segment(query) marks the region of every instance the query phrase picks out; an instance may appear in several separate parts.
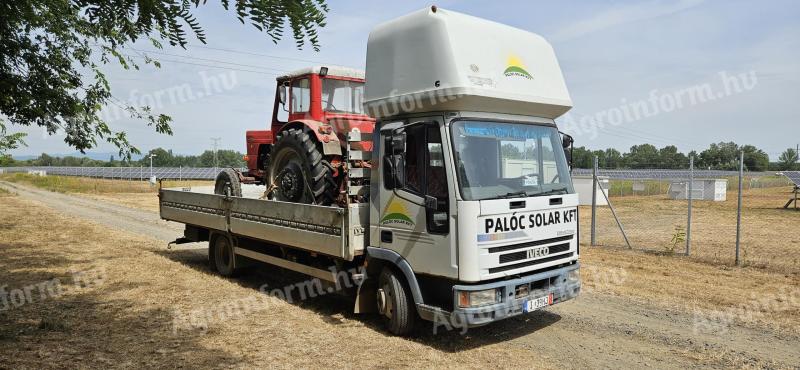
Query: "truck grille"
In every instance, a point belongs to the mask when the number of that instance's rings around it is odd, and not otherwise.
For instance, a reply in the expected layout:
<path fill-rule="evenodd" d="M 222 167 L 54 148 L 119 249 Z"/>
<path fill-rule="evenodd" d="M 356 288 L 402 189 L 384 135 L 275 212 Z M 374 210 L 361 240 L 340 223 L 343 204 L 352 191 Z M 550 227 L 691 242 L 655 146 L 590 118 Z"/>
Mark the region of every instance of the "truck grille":
<path fill-rule="evenodd" d="M 574 237 L 574 235 L 567 235 L 569 236 L 555 237 L 557 238 L 546 239 L 523 243 L 518 244 L 495 247 L 489 248 L 488 251 L 490 253 L 496 253 L 514 250 L 523 248 L 528 249 L 531 247 L 561 242 L 567 241 L 571 241 Z"/>
<path fill-rule="evenodd" d="M 549 256 L 544 258 L 533 260 L 528 261 L 516 264 L 497 267 L 488 269 L 490 274 L 531 266 L 538 264 L 549 262 L 565 258 L 569 258 L 573 256 L 574 252 L 552 256 Z"/>
<path fill-rule="evenodd" d="M 507 263 L 527 259 L 528 257 L 528 250 L 523 250 L 521 251 L 500 255 L 499 259 L 499 263 Z M 570 244 L 568 243 L 564 243 L 549 247 L 549 254 L 561 253 L 569 250 Z"/>

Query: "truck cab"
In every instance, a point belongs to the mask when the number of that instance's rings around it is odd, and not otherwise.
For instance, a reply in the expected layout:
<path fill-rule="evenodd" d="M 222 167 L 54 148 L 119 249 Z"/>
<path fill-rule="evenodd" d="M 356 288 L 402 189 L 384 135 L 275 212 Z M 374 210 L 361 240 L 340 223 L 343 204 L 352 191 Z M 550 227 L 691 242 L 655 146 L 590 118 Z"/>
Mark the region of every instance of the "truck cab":
<path fill-rule="evenodd" d="M 431 7 L 378 26 L 370 35 L 367 56 L 366 111 L 377 119 L 375 144 L 379 170 L 372 173 L 369 255 L 391 255 L 409 265 L 415 276 L 406 276 L 421 318 L 473 327 L 575 298 L 580 292 L 579 262 L 578 203 L 570 175 L 570 165 L 566 151 L 573 139 L 559 133 L 554 120 L 573 106 L 551 45 L 538 35 L 474 17 Z"/>

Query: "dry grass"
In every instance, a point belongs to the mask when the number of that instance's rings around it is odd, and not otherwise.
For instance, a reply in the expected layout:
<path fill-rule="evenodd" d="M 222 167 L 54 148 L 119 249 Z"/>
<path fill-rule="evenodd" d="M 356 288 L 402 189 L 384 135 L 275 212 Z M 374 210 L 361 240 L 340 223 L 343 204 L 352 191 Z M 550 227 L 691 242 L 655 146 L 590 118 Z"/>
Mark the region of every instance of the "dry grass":
<path fill-rule="evenodd" d="M 790 197 L 790 188 L 786 187 L 744 190 L 743 203 L 741 257 L 744 265 L 783 273 L 795 273 L 800 270 L 800 234 L 796 233 L 800 221 L 800 212 L 781 208 Z M 654 196 L 638 196 L 610 198 L 615 208 L 634 248 L 665 252 L 673 246 L 673 236 L 677 233 L 676 228 L 685 228 L 687 220 L 687 201 L 668 200 L 664 195 Z M 726 202 L 694 201 L 691 259 L 715 264 L 733 265 L 735 252 L 737 192 L 729 192 Z M 626 245 L 607 207 L 602 207 L 598 214 L 598 242 L 603 245 L 620 247 Z M 583 241 L 589 243 L 591 216 L 590 207 L 581 207 L 581 221 Z M 676 251 L 682 253 L 686 243 L 678 243 Z"/>
<path fill-rule="evenodd" d="M 426 343 L 386 336 L 374 318 L 357 318 L 348 312 L 353 302 L 327 296 L 297 305 L 267 296 L 268 308 L 211 324 L 208 331 L 188 330 L 173 334 L 173 311 L 224 307 L 229 301 L 260 294 L 244 280 L 226 280 L 208 272 L 203 254 L 188 250 L 164 251 L 163 244 L 105 228 L 51 211 L 38 204 L 15 197 L 0 198 L 0 280 L 9 290 L 58 278 L 65 287 L 63 296 L 42 299 L 34 294 L 35 302 L 0 312 L 0 350 L 3 360 L 1 368 L 59 368 L 76 364 L 83 368 L 163 368 L 167 367 L 212 368 L 227 367 L 260 368 L 270 367 L 427 368 L 548 367 L 540 354 L 525 347 L 503 345 L 503 338 L 472 338 L 482 345 L 472 345 L 469 337 L 457 337 L 462 343 Z M 93 289 L 71 290 L 72 272 L 99 268 L 105 269 L 105 283 Z"/>
<path fill-rule="evenodd" d="M 753 327 L 769 327 L 775 330 L 785 330 L 796 334 L 800 332 L 800 272 L 782 273 L 751 267 L 739 268 L 714 265 L 679 256 L 664 256 L 623 249 L 585 246 L 582 255 L 584 291 L 589 292 L 593 291 L 624 296 L 682 311 L 691 311 L 707 312 L 711 311 L 732 312 L 736 322 Z M 742 307 L 746 307 L 746 314 L 738 315 Z"/>

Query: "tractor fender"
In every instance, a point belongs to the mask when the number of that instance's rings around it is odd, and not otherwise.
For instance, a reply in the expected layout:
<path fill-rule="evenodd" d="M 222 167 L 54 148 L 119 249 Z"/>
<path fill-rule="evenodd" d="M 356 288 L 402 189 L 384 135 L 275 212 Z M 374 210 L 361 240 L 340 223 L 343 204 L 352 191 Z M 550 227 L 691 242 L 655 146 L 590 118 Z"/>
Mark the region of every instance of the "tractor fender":
<path fill-rule="evenodd" d="M 281 127 L 280 131 L 297 128 L 314 134 L 319 142 L 322 146 L 323 155 L 343 155 L 342 151 L 341 142 L 331 126 L 322 123 L 314 120 L 295 120 L 286 124 Z"/>

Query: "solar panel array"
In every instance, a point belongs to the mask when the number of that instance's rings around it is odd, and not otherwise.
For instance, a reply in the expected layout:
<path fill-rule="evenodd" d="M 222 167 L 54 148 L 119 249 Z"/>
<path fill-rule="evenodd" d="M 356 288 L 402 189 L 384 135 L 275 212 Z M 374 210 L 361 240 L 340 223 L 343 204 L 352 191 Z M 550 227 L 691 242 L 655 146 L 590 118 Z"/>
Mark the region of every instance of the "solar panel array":
<path fill-rule="evenodd" d="M 650 169 L 609 170 L 599 169 L 598 176 L 607 177 L 614 180 L 676 180 L 689 179 L 692 174 L 690 170 L 672 170 Z M 693 176 L 697 179 L 710 178 L 738 177 L 738 171 L 702 170 L 694 170 Z M 593 170 L 589 169 L 573 169 L 573 175 L 591 176 Z M 747 176 L 754 176 L 758 177 L 771 175 L 771 173 L 761 172 L 748 172 Z"/>
<path fill-rule="evenodd" d="M 782 172 L 782 174 L 791 180 L 795 185 L 795 186 L 800 187 L 800 171 L 786 171 Z"/>
<path fill-rule="evenodd" d="M 141 180 L 149 179 L 151 175 L 151 169 L 148 167 L 55 167 L 43 166 L 41 167 L 8 167 L 1 169 L 7 173 L 19 172 L 26 173 L 29 171 L 44 171 L 48 174 L 52 175 L 73 176 L 101 178 L 116 179 Z M 221 168 L 155 167 L 152 170 L 152 175 L 160 179 L 210 180 L 214 180 Z"/>
<path fill-rule="evenodd" d="M 150 167 L 8 167 L 1 169 L 8 172 L 44 171 L 48 174 L 57 175 L 90 177 L 116 179 L 147 180 L 151 176 Z M 681 180 L 690 178 L 690 170 L 663 170 L 653 169 L 607 170 L 599 169 L 598 175 L 614 180 Z M 221 168 L 159 167 L 154 167 L 151 174 L 160 179 L 187 179 L 210 180 L 215 179 Z M 734 177 L 738 176 L 738 171 L 695 170 L 693 176 L 697 179 Z M 788 171 L 783 173 L 800 187 L 800 171 Z M 592 169 L 573 169 L 573 175 L 591 176 Z M 748 172 L 747 175 L 759 177 L 772 175 L 775 173 L 755 172 Z"/>

